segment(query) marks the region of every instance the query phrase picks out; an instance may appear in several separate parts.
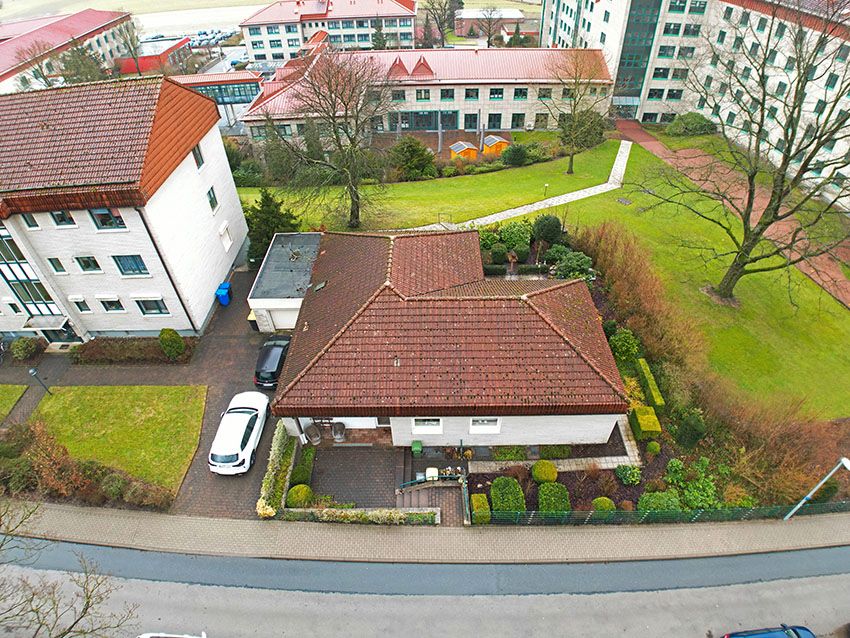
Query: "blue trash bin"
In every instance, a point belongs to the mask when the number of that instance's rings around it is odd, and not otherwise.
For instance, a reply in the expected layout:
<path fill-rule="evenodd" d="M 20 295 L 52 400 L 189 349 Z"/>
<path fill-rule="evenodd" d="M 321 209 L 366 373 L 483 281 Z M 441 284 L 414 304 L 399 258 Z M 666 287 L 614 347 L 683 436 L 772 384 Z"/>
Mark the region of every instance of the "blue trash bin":
<path fill-rule="evenodd" d="M 219 286 L 215 293 L 217 299 L 221 306 L 228 306 L 231 300 L 231 284 L 228 282 L 222 282 Z"/>

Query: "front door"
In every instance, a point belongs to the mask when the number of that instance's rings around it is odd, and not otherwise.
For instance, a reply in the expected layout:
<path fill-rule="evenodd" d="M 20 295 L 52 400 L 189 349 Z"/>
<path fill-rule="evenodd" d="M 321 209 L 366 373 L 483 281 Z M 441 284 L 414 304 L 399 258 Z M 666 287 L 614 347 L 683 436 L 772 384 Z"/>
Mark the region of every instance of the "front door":
<path fill-rule="evenodd" d="M 66 323 L 62 329 L 56 330 L 41 330 L 42 334 L 49 343 L 73 343 L 83 341 L 76 333 L 70 323 Z"/>

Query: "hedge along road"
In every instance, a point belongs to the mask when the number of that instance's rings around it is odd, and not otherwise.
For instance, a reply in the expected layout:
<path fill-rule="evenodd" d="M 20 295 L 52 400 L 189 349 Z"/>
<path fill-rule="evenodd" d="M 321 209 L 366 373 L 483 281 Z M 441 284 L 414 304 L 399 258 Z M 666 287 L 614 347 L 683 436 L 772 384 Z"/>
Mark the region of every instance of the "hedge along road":
<path fill-rule="evenodd" d="M 153 552 L 59 542 L 39 542 L 40 551 L 26 560 L 28 568 L 78 572 L 80 555 L 96 563 L 101 572 L 122 578 L 167 582 L 329 593 L 398 595 L 511 595 L 534 594 L 586 594 L 648 591 L 718 586 L 850 573 L 850 547 L 842 547 L 709 558 L 601 563 L 563 564 L 454 564 L 356 563 L 222 557 Z"/>

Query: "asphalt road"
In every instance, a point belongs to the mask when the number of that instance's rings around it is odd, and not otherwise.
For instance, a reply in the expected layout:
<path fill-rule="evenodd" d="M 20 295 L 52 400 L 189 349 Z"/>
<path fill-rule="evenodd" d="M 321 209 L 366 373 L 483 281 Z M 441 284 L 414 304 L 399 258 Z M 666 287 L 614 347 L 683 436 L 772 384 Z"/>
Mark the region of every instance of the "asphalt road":
<path fill-rule="evenodd" d="M 101 571 L 118 577 L 178 583 L 329 593 L 399 595 L 448 595 L 457 596 L 539 594 L 587 594 L 668 590 L 684 588 L 721 586 L 793 578 L 850 574 L 850 547 L 700 559 L 609 563 L 527 565 L 462 565 L 323 562 L 184 555 L 62 543 L 44 543 L 43 548 L 29 565 L 39 569 L 68 571 L 77 568 L 77 554 L 82 554 L 99 565 Z M 844 601 L 850 612 L 850 593 L 849 589 Z"/>
<path fill-rule="evenodd" d="M 209 638 L 238 638 L 250 636 L 371 636 L 412 638 L 422 636 L 568 636 L 666 638 L 718 638 L 728 631 L 775 625 L 780 622 L 807 625 L 822 638 L 848 637 L 850 575 L 841 575 L 712 588 L 586 595 L 482 596 L 457 597 L 439 596 L 386 596 L 309 593 L 115 579 L 120 588 L 109 600 L 109 607 L 118 610 L 126 604 L 137 605 L 137 623 L 123 635 L 158 631 L 198 635 L 204 630 Z M 55 572 L 41 572 L 37 575 L 67 581 L 67 575 Z M 35 575 L 30 569 L 14 569 L 29 578 Z"/>

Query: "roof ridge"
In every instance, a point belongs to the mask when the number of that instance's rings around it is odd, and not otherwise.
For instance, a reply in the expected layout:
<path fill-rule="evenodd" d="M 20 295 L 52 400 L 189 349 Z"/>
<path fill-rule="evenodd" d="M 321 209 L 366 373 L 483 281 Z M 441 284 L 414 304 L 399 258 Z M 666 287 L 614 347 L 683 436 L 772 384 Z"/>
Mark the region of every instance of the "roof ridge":
<path fill-rule="evenodd" d="M 527 295 L 521 300 L 526 304 L 555 332 L 575 351 L 577 355 L 595 371 L 615 392 L 619 396 L 628 402 L 628 399 L 624 392 L 619 389 L 616 384 L 611 381 L 606 374 L 601 371 L 598 366 L 591 361 L 586 356 L 561 329 L 557 326 L 529 299 Z M 583 280 L 571 280 L 569 283 Z M 551 292 L 553 288 L 546 291 Z"/>
<path fill-rule="evenodd" d="M 428 296 L 429 299 L 452 300 L 466 299 L 485 300 L 498 300 L 513 299 L 520 300 L 527 297 L 554 290 L 570 285 L 583 280 L 578 279 L 576 280 L 562 281 L 553 280 L 552 284 L 539 290 L 535 290 L 528 292 L 524 292 L 513 295 L 504 294 L 500 295 L 470 295 L 461 297 L 457 296 L 449 296 L 441 297 L 434 294 L 440 292 L 447 292 L 455 289 L 469 286 L 487 281 L 486 277 L 483 279 L 462 283 L 413 296 L 412 299 Z M 547 280 L 533 280 L 536 281 L 549 281 Z"/>
<path fill-rule="evenodd" d="M 561 282 L 555 283 L 551 287 L 544 288 L 526 293 L 525 292 L 523 296 L 527 298 L 541 294 L 551 292 L 551 291 L 570 286 L 574 285 L 585 280 L 579 278 L 580 279 L 574 279 L 566 280 Z"/>
<path fill-rule="evenodd" d="M 54 92 L 64 90 L 71 90 L 96 85 L 134 83 L 153 83 L 154 80 L 161 82 L 168 78 L 163 75 L 151 75 L 149 76 L 135 76 L 127 78 L 115 78 L 55 86 L 40 88 L 30 91 L 17 92 L 0 95 L 0 98 L 6 98 L 21 97 L 33 93 Z"/>
<path fill-rule="evenodd" d="M 322 357 L 343 334 L 365 311 L 374 301 L 383 290 L 392 287 L 386 282 L 381 284 L 378 288 L 351 317 L 314 356 L 294 378 L 287 384 L 283 390 L 276 393 L 275 401 L 277 396 L 281 396 L 291 390 Z"/>

